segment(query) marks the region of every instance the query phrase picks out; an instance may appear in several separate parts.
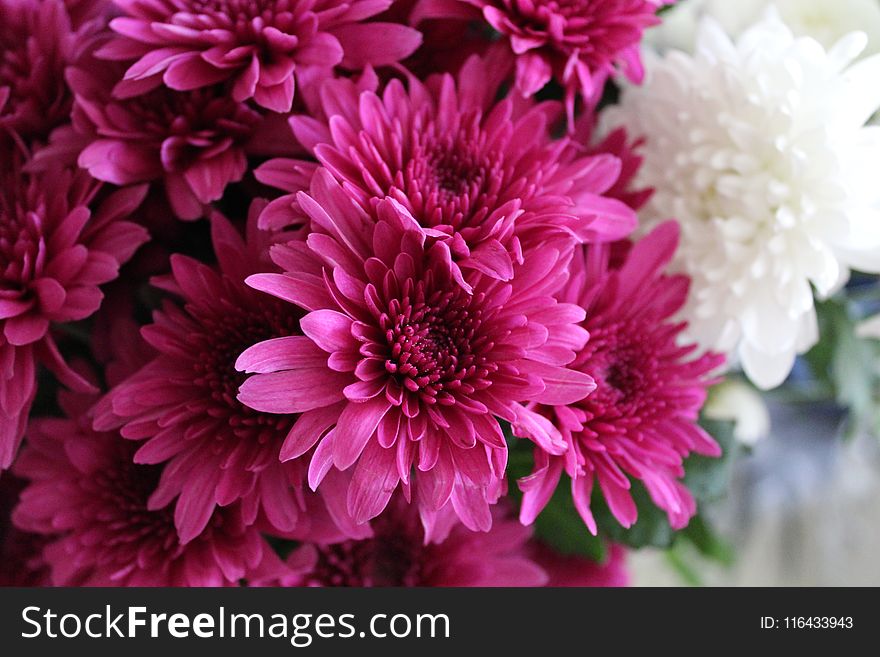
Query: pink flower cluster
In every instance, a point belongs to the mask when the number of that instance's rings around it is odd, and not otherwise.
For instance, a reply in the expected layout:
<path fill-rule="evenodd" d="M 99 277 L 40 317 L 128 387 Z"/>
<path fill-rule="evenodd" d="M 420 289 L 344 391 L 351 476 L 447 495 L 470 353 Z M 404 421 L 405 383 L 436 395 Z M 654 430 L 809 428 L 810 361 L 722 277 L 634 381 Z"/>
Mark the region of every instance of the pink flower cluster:
<path fill-rule="evenodd" d="M 595 485 L 621 526 L 637 522 L 631 482 L 640 480 L 675 529 L 685 526 L 697 508 L 682 479 L 688 454 L 719 455 L 719 447 L 696 421 L 720 358 L 679 344 L 677 314 L 687 295 L 688 279 L 663 273 L 678 244 L 674 221 L 633 242 L 638 210 L 651 191 L 633 188 L 639 146 L 621 131 L 593 140 L 594 110 L 606 81 L 617 71 L 639 80 L 638 41 L 658 8 L 654 1 L 252 0 L 0 0 L 0 471 L 0 583 L 157 586 L 624 585 L 623 548 L 611 545 L 607 564 L 558 553 L 529 527 L 560 485 L 568 485 L 587 532 L 600 532 L 591 508 Z M 528 443 L 535 453 L 533 474 L 509 482 L 508 451 Z M 449 40 L 469 29 L 465 56 L 452 55 Z M 534 96 L 555 78 L 560 90 L 555 101 Z"/>

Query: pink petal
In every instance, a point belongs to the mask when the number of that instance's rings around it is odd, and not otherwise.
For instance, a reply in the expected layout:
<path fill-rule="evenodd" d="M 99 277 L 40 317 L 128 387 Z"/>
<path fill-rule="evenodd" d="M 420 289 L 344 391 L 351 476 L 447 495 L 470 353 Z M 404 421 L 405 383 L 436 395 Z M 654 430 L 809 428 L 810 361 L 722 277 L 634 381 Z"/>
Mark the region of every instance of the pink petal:
<path fill-rule="evenodd" d="M 344 314 L 331 310 L 322 309 L 311 312 L 300 320 L 301 330 L 322 349 L 327 352 L 333 352 L 356 348 L 357 344 L 351 333 L 352 319 Z"/>
<path fill-rule="evenodd" d="M 29 314 L 19 315 L 5 320 L 3 331 L 5 337 L 11 345 L 21 346 L 33 343 L 45 336 L 49 326 L 49 321 L 45 318 L 39 315 L 28 313 Z"/>
<path fill-rule="evenodd" d="M 376 441 L 372 441 L 364 450 L 356 468 L 348 491 L 347 506 L 355 521 L 359 523 L 364 522 L 380 514 L 386 506 L 399 481 L 395 460 L 395 450 L 382 448 Z"/>
<path fill-rule="evenodd" d="M 342 390 L 350 379 L 347 375 L 341 374 L 325 369 L 303 369 L 254 375 L 242 384 L 238 396 L 239 401 L 255 410 L 270 413 L 299 413 L 335 403 L 343 399 Z"/>
<path fill-rule="evenodd" d="M 412 54 L 421 44 L 422 36 L 419 31 L 399 24 L 379 22 L 373 22 L 365 24 L 350 23 L 336 28 L 332 32 L 342 45 L 344 52 L 341 66 L 351 69 L 359 69 L 369 65 L 376 67 L 392 64 Z"/>
<path fill-rule="evenodd" d="M 335 445 L 333 458 L 335 467 L 343 471 L 351 466 L 357 459 L 375 433 L 380 421 L 389 409 L 391 405 L 384 396 L 378 396 L 363 403 L 349 403 L 340 416 L 335 431 Z"/>
<path fill-rule="evenodd" d="M 286 437 L 281 449 L 279 457 L 281 461 L 288 461 L 300 457 L 311 449 L 318 441 L 327 429 L 337 422 L 341 412 L 345 407 L 345 403 L 341 403 L 315 409 L 305 412 L 299 416 Z"/>

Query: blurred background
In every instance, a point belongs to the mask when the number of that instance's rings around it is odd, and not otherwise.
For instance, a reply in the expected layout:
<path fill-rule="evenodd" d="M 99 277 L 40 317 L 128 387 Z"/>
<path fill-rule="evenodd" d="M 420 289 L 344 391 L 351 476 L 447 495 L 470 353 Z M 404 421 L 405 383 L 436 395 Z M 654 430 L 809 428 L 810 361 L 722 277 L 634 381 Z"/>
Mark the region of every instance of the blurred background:
<path fill-rule="evenodd" d="M 771 433 L 734 463 L 729 495 L 708 510 L 717 532 L 732 550 L 729 565 L 687 554 L 687 568 L 677 562 L 675 553 L 646 549 L 630 555 L 629 563 L 634 586 L 686 585 L 691 584 L 765 586 L 880 586 L 880 445 L 874 436 L 863 434 L 844 439 L 841 412 L 834 407 L 809 403 L 783 403 L 770 401 Z"/>

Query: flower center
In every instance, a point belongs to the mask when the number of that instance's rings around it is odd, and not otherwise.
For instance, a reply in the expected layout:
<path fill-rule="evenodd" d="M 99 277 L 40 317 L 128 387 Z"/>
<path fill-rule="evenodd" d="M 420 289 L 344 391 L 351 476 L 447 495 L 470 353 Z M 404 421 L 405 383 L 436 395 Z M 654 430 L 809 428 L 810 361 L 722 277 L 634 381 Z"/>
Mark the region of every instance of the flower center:
<path fill-rule="evenodd" d="M 338 544 L 318 547 L 318 562 L 306 581 L 307 585 L 346 587 L 372 587 L 395 586 L 412 587 L 422 585 L 425 579 L 424 566 L 426 550 L 422 544 L 422 533 L 417 520 L 402 515 L 400 509 L 394 512 L 390 509 L 373 522 L 375 537 L 359 541 L 351 540 Z"/>
<path fill-rule="evenodd" d="M 657 392 L 661 391 L 663 383 L 660 376 L 655 336 L 650 328 L 633 321 L 625 321 L 596 328 L 590 327 L 590 337 L 587 346 L 578 359 L 582 369 L 597 380 L 597 389 L 580 404 L 599 417 L 620 416 L 638 417 L 643 420 L 652 416 L 654 410 L 659 410 L 662 402 Z"/>
<path fill-rule="evenodd" d="M 289 305 L 268 298 L 260 300 L 259 305 L 238 303 L 224 298 L 219 306 L 219 312 L 198 316 L 200 329 L 190 334 L 188 340 L 192 347 L 194 373 L 193 384 L 204 390 L 204 398 L 210 407 L 206 412 L 215 419 L 225 419 L 240 438 L 248 437 L 263 443 L 284 435 L 294 420 L 289 416 L 259 413 L 240 403 L 236 398 L 239 388 L 247 376 L 235 369 L 236 358 L 248 347 L 268 339 L 298 334 L 299 313 Z"/>
<path fill-rule="evenodd" d="M 18 185 L 27 184 L 22 180 L 4 176 L 0 181 L 0 225 L 0 299 L 4 298 L 4 294 L 21 292 L 21 287 L 34 279 L 43 266 L 45 244 L 41 237 L 41 219 L 38 213 L 29 211 L 22 206 L 21 201 L 13 196 Z"/>
<path fill-rule="evenodd" d="M 265 38 L 263 31 L 265 27 L 271 26 L 291 35 L 302 23 L 303 15 L 313 3 L 303 3 L 298 0 L 173 0 L 178 11 L 165 19 L 174 24 L 186 26 L 196 30 L 215 29 L 219 28 L 234 32 L 239 39 L 240 45 L 247 43 L 260 44 Z"/>
<path fill-rule="evenodd" d="M 128 131 L 131 139 L 138 140 L 148 139 L 161 147 L 162 165 L 166 171 L 173 172 L 183 171 L 203 157 L 210 157 L 232 144 L 242 142 L 249 136 L 251 127 L 258 117 L 255 113 L 224 95 L 217 96 L 217 89 L 201 89 L 184 93 L 172 92 L 162 88 L 145 95 L 119 102 L 124 102 L 126 114 L 134 120 L 138 128 L 135 132 Z M 119 138 L 119 130 L 125 127 L 112 125 L 106 128 L 99 128 L 99 132 L 113 138 Z"/>
<path fill-rule="evenodd" d="M 424 225 L 431 227 L 445 225 L 457 230 L 470 227 L 477 227 L 496 203 L 504 180 L 502 165 L 504 159 L 499 153 L 487 152 L 485 144 L 486 140 L 476 112 L 463 117 L 457 130 L 443 133 L 433 121 L 423 131 L 418 123 L 413 133 L 413 146 L 410 158 L 393 184 L 403 191 L 416 219 Z"/>
<path fill-rule="evenodd" d="M 57 51 L 43 52 L 35 41 L 36 37 L 29 32 L 37 27 L 27 24 L 15 26 L 4 26 L 4 34 L 0 34 L 0 133 L 4 127 L 14 130 L 25 138 L 45 138 L 52 128 L 69 118 L 71 98 L 63 81 L 63 63 Z M 1 98 L 7 96 L 4 104 Z"/>
<path fill-rule="evenodd" d="M 584 17 L 588 15 L 590 2 L 583 0 L 537 0 L 534 4 L 536 12 L 540 15 L 553 14 L 563 16 L 567 18 L 572 17 Z M 516 3 L 521 7 L 521 3 Z"/>
<path fill-rule="evenodd" d="M 127 548 L 131 550 L 130 557 L 134 558 L 139 550 L 146 549 L 145 542 L 164 550 L 170 550 L 177 542 L 172 506 L 153 511 L 147 509 L 148 499 L 159 483 L 162 467 L 153 465 L 140 465 L 133 462 L 134 454 L 138 447 L 136 442 L 125 440 L 117 436 L 104 436 L 109 442 L 106 448 L 112 452 L 110 465 L 83 479 L 81 484 L 91 499 L 94 506 L 91 522 L 102 525 L 107 529 L 101 549 L 107 553 L 113 552 L 116 559 L 125 557 L 117 551 Z"/>
<path fill-rule="evenodd" d="M 490 386 L 489 376 L 497 367 L 485 356 L 491 344 L 480 332 L 483 316 L 480 306 L 484 298 L 482 294 L 468 295 L 458 287 L 450 291 L 436 291 L 429 295 L 424 295 L 424 282 L 415 283 L 414 294 L 390 302 L 388 312 L 380 316 L 380 326 L 385 333 L 389 349 L 385 364 L 386 370 L 397 377 L 402 386 L 412 393 L 417 393 L 428 403 L 453 404 L 453 393 L 460 391 L 468 394 Z"/>

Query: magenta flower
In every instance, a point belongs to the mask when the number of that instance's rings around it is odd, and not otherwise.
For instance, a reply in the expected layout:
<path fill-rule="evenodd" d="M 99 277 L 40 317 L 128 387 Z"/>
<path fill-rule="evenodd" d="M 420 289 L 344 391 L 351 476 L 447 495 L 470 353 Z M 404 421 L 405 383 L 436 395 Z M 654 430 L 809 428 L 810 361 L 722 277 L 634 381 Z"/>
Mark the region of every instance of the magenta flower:
<path fill-rule="evenodd" d="M 213 88 L 186 92 L 177 92 L 161 89 L 131 98 L 115 98 L 111 93 L 122 71 L 117 66 L 96 60 L 97 65 L 88 67 L 71 67 L 67 72 L 67 79 L 75 97 L 72 128 L 66 126 L 53 134 L 51 147 L 41 154 L 40 160 L 78 153 L 78 163 L 97 179 L 119 185 L 163 181 L 167 196 L 176 215 L 183 219 L 197 219 L 205 214 L 205 205 L 221 197 L 227 184 L 240 180 L 247 169 L 245 147 L 260 116 L 250 108 L 229 98 L 225 90 Z"/>
<path fill-rule="evenodd" d="M 602 564 L 581 556 L 560 554 L 540 541 L 533 541 L 528 555 L 547 573 L 548 580 L 546 585 L 550 587 L 624 587 L 629 585 L 629 577 L 626 567 L 626 550 L 620 545 L 611 545 L 606 559 Z"/>
<path fill-rule="evenodd" d="M 240 370 L 257 373 L 241 386 L 239 400 L 257 410 L 272 413 L 302 413 L 281 451 L 282 460 L 295 459 L 317 445 L 309 470 L 309 483 L 314 490 L 332 465 L 343 471 L 355 466 L 346 502 L 355 521 L 363 522 L 381 513 L 400 481 L 409 487 L 413 467 L 423 514 L 428 519 L 450 501 L 466 527 L 485 530 L 492 524 L 489 509 L 506 466 L 506 445 L 496 415 L 511 422 L 551 452 L 564 449 L 551 423 L 516 402 L 564 404 L 579 400 L 594 388 L 589 376 L 564 368 L 587 338 L 577 325 L 584 312 L 571 304 L 557 304 L 551 295 L 565 279 L 567 260 L 560 252 L 559 241 L 548 241 L 517 267 L 509 284 L 473 271 L 464 276 L 453 264 L 447 241 L 429 236 L 393 198 L 378 203 L 376 222 L 358 207 L 324 168 L 314 175 L 310 196 L 301 192 L 297 201 L 321 232 L 312 233 L 306 242 L 273 247 L 273 259 L 286 273 L 254 275 L 247 283 L 308 311 L 300 323 L 304 335 L 265 341 L 245 351 L 236 363 Z"/>
<path fill-rule="evenodd" d="M 529 556 L 530 531 L 501 511 L 499 507 L 494 507 L 495 522 L 488 533 L 473 532 L 462 526 L 448 506 L 438 518 L 438 523 L 443 526 L 442 534 L 431 541 L 427 540 L 415 506 L 407 503 L 401 494 L 397 494 L 384 513 L 372 521 L 372 534 L 369 538 L 332 543 L 306 542 L 289 556 L 288 563 L 294 573 L 281 581 L 286 586 L 338 587 L 517 586 L 531 587 L 543 585 L 547 579 L 545 573 Z"/>
<path fill-rule="evenodd" d="M 12 134 L 28 143 L 46 138 L 52 128 L 67 120 L 70 114 L 71 98 L 64 81 L 64 68 L 72 61 L 77 43 L 77 36 L 73 31 L 64 3 L 59 0 L 0 0 L 0 145 Z"/>
<path fill-rule="evenodd" d="M 30 587 L 43 586 L 49 584 L 49 570 L 42 556 L 43 548 L 46 542 L 45 537 L 34 533 L 23 531 L 14 526 L 11 519 L 13 508 L 17 504 L 20 492 L 24 488 L 25 482 L 7 473 L 0 476 L 0 587 Z"/>
<path fill-rule="evenodd" d="M 236 586 L 244 577 L 271 572 L 280 577 L 286 569 L 258 531 L 244 521 L 241 507 L 236 505 L 214 512 L 203 531 L 186 542 L 178 538 L 171 509 L 156 499 L 155 491 L 164 472 L 161 466 L 136 464 L 133 459 L 138 445 L 114 432 L 93 432 L 84 398 L 63 400 L 67 418 L 34 420 L 29 428 L 27 444 L 16 465 L 17 476 L 30 480 L 12 517 L 18 528 L 50 537 L 43 554 L 51 570 L 52 585 L 67 586 Z"/>
<path fill-rule="evenodd" d="M 565 90 L 570 118 L 575 96 L 579 93 L 590 106 L 600 97 L 606 80 L 618 67 L 633 82 L 640 82 L 644 73 L 639 54 L 639 46 L 645 29 L 659 22 L 656 12 L 661 0 L 458 0 L 421 0 L 415 11 L 420 20 L 428 18 L 468 18 L 480 16 L 507 39 L 516 58 L 516 88 L 523 96 L 530 97 L 555 78 Z"/>
<path fill-rule="evenodd" d="M 593 484 L 597 481 L 613 515 L 625 528 L 635 523 L 638 514 L 630 492 L 631 477 L 643 482 L 654 503 L 666 512 L 674 529 L 683 528 L 697 509 L 691 494 L 679 480 L 684 475 L 682 460 L 691 452 L 712 456 L 720 455 L 719 445 L 695 422 L 712 380 L 710 373 L 723 364 L 723 356 L 712 354 L 694 355 L 695 346 L 678 346 L 677 339 L 685 325 L 671 319 L 686 301 L 689 280 L 683 276 L 665 276 L 662 271 L 674 254 L 678 241 L 678 229 L 676 223 L 667 221 L 637 243 L 618 268 L 608 267 L 609 246 L 588 247 L 586 258 L 573 261 L 571 278 L 559 300 L 580 305 L 586 312 L 589 341 L 571 366 L 595 379 L 597 388 L 589 397 L 573 404 L 542 409 L 561 431 L 570 449 L 561 457 L 536 449 L 536 471 L 519 482 L 524 494 L 520 520 L 529 524 L 537 516 L 558 484 L 563 470 L 570 476 L 574 504 L 593 535 L 598 530 L 589 506 Z"/>
<path fill-rule="evenodd" d="M 154 312 L 154 323 L 141 330 L 146 341 L 156 350 L 156 358 L 112 390 L 98 406 L 94 426 L 101 431 L 120 429 L 123 437 L 144 442 L 135 454 L 137 464 L 167 464 L 152 501 L 162 507 L 176 499 L 174 521 L 184 544 L 203 532 L 217 508 L 240 502 L 242 519 L 252 525 L 260 513 L 277 532 L 291 532 L 295 527 L 302 510 L 302 465 L 299 460 L 279 461 L 279 451 L 294 423 L 294 416 L 259 413 L 236 400 L 239 384 L 246 378 L 235 370 L 235 360 L 244 349 L 264 340 L 301 334 L 298 325 L 302 310 L 249 288 L 243 281 L 250 274 L 268 269 L 265 241 L 261 241 L 252 220 L 247 244 L 229 222 L 218 216 L 212 218 L 212 236 L 219 265 L 216 269 L 179 254 L 171 257 L 172 276 L 156 280 L 158 285 L 181 298 L 183 306 L 167 299 L 161 311 Z"/>
<path fill-rule="evenodd" d="M 102 25 L 106 22 L 112 6 L 111 0 L 63 0 L 74 28 L 78 28 L 88 22 L 98 19 Z"/>
<path fill-rule="evenodd" d="M 615 240 L 628 234 L 636 225 L 635 213 L 619 201 L 602 196 L 617 180 L 621 163 L 611 155 L 583 156 L 581 148 L 568 139 L 551 139 L 552 104 L 531 105 L 509 98 L 493 105 L 497 87 L 504 79 L 504 66 L 495 58 L 484 61 L 474 57 L 462 68 L 457 80 L 448 75 L 431 77 L 425 85 L 411 78 L 408 92 L 400 81 L 392 79 L 381 96 L 370 90 L 370 80 L 326 82 L 322 94 L 327 121 L 299 115 L 290 121 L 297 138 L 340 183 L 364 211 L 374 216 L 377 203 L 388 195 L 405 208 L 431 236 L 447 240 L 454 259 L 464 268 L 503 280 L 510 280 L 515 264 L 522 262 L 524 252 L 559 232 L 580 240 Z M 260 181 L 293 192 L 300 190 L 309 166 L 292 160 L 271 160 L 255 172 Z M 303 221 L 294 193 L 271 202 L 260 222 L 269 229 Z"/>
<path fill-rule="evenodd" d="M 653 193 L 653 189 L 636 187 L 636 177 L 643 160 L 642 156 L 637 152 L 644 143 L 644 138 L 640 138 L 630 141 L 625 129 L 619 128 L 612 131 L 596 144 L 590 144 L 589 133 L 576 135 L 588 147 L 588 151 L 594 155 L 607 154 L 615 156 L 621 162 L 621 170 L 617 181 L 605 192 L 606 196 L 620 200 L 635 211 L 640 210 L 648 201 Z"/>
<path fill-rule="evenodd" d="M 35 391 L 35 368 L 38 363 L 52 370 L 62 383 L 76 389 L 90 389 L 89 385 L 66 365 L 50 332 L 50 324 L 85 319 L 97 310 L 103 297 L 99 286 L 117 277 L 119 268 L 148 238 L 144 228 L 120 219 L 130 214 L 140 202 L 146 190 L 142 187 L 117 191 L 96 204 L 92 203 L 100 187 L 84 172 L 73 173 L 55 168 L 44 174 L 25 174 L 16 156 L 9 156 L 8 165 L 0 174 L 0 470 L 8 468 L 16 453 Z"/>
<path fill-rule="evenodd" d="M 100 55 L 109 59 L 137 61 L 128 68 L 124 79 L 140 86 L 155 87 L 162 83 L 173 90 L 188 91 L 230 80 L 232 100 L 242 102 L 251 98 L 262 107 L 277 112 L 289 112 L 295 93 L 296 79 L 310 69 L 330 69 L 337 65 L 353 68 L 391 64 L 413 52 L 422 40 L 418 32 L 405 26 L 381 22 L 363 23 L 391 5 L 391 0 L 354 0 L 342 3 L 331 0 L 124 0 L 113 0 L 124 15 L 111 21 L 111 27 L 119 36 L 102 48 Z"/>

